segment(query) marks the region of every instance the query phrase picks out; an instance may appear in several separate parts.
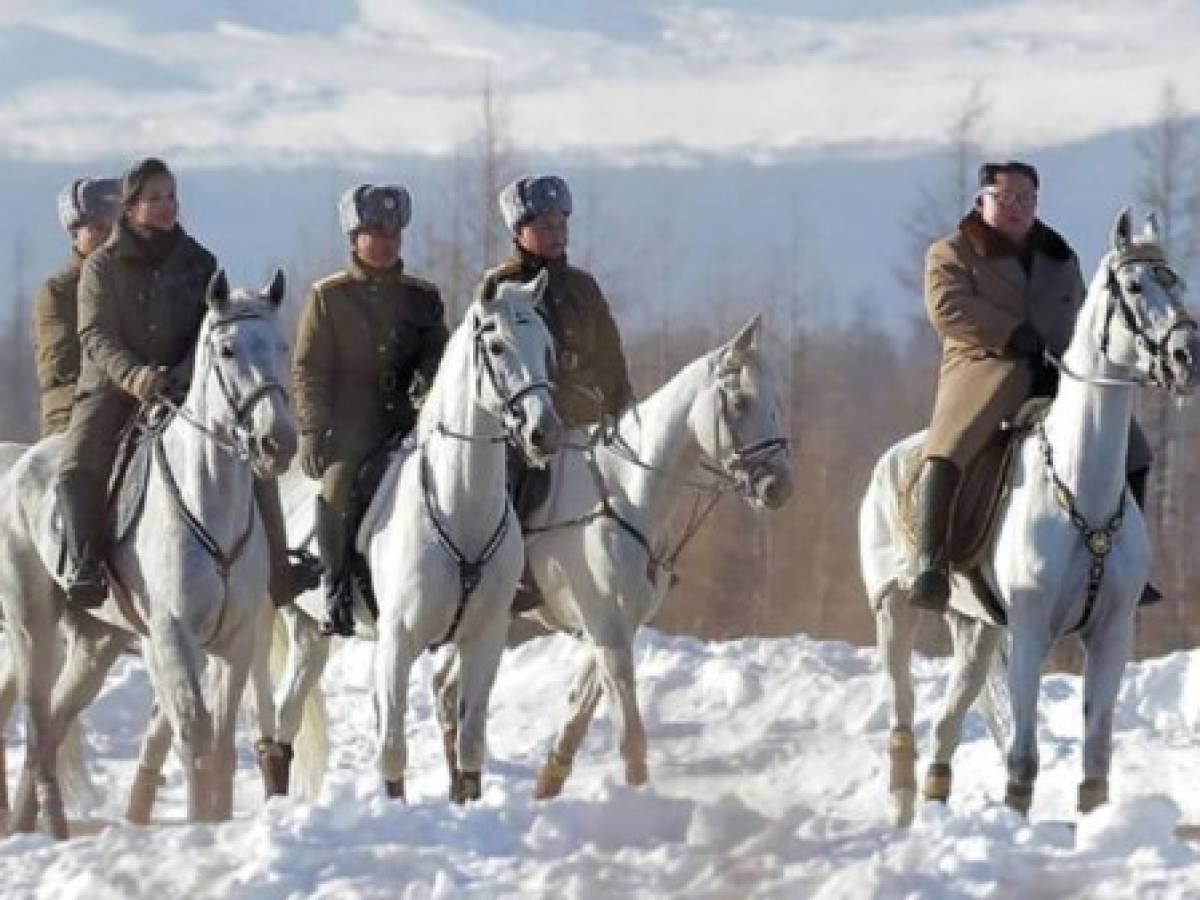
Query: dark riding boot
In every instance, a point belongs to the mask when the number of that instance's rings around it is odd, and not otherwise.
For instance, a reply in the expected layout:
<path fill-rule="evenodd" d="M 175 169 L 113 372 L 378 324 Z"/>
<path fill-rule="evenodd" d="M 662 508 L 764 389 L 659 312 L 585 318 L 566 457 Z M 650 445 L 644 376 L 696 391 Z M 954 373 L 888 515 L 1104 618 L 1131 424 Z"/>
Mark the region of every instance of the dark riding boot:
<path fill-rule="evenodd" d="M 1145 511 L 1145 498 L 1149 472 L 1148 468 L 1127 474 L 1127 481 L 1130 493 L 1134 501 L 1141 510 Z M 1138 603 L 1139 606 L 1148 606 L 1158 602 L 1164 598 L 1162 594 L 1153 584 L 1147 583 L 1144 587 Z"/>
<path fill-rule="evenodd" d="M 269 595 L 276 608 L 290 604 L 300 593 L 317 587 L 320 582 L 321 568 L 319 560 L 303 549 L 290 550 L 287 545 L 286 525 L 277 482 L 273 479 L 254 478 L 255 497 L 268 541 L 270 561 Z"/>
<path fill-rule="evenodd" d="M 61 474 L 56 487 L 57 498 L 63 521 L 64 540 L 70 569 L 66 573 L 66 593 L 69 601 L 87 608 L 94 608 L 102 605 L 107 596 L 108 586 L 103 568 L 104 490 L 90 473 L 82 469 L 72 469 Z"/>
<path fill-rule="evenodd" d="M 949 567 L 947 557 L 947 543 L 951 512 L 961 473 L 952 461 L 939 457 L 931 457 L 926 460 L 916 488 L 917 496 L 917 544 L 919 572 L 913 584 L 911 603 L 917 607 L 941 613 L 946 610 L 949 598 Z"/>
<path fill-rule="evenodd" d="M 349 637 L 354 635 L 353 599 L 349 567 L 347 563 L 348 549 L 343 516 L 328 504 L 323 497 L 317 497 L 316 532 L 319 550 L 324 567 L 322 578 L 326 594 L 326 618 L 319 626 L 322 634 Z"/>

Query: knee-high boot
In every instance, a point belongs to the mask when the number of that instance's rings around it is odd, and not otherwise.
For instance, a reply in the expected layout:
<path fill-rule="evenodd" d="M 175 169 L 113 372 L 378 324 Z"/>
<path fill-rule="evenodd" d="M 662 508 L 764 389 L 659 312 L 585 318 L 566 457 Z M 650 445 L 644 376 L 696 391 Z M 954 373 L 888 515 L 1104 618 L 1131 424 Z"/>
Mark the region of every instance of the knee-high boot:
<path fill-rule="evenodd" d="M 321 569 L 318 560 L 310 553 L 302 549 L 290 550 L 287 545 L 286 525 L 277 482 L 272 478 L 254 478 L 255 497 L 268 541 L 270 561 L 269 593 L 274 606 L 281 607 L 291 602 L 299 593 L 319 586 Z"/>
<path fill-rule="evenodd" d="M 90 472 L 80 468 L 61 472 L 55 488 L 58 502 L 63 518 L 64 536 L 70 568 L 66 575 L 66 593 L 69 600 L 88 608 L 98 607 L 104 602 L 108 592 L 107 580 L 102 565 L 104 554 L 104 491 Z"/>
<path fill-rule="evenodd" d="M 351 589 L 349 567 L 347 563 L 348 542 L 343 514 L 335 509 L 322 497 L 318 497 L 316 509 L 317 540 L 324 568 L 322 579 L 325 587 L 327 616 L 320 626 L 322 633 L 329 635 L 353 636 L 355 629 L 353 614 L 353 595 Z"/>
<path fill-rule="evenodd" d="M 1145 500 L 1148 480 L 1149 468 L 1127 474 L 1127 481 L 1130 493 L 1137 506 L 1145 513 Z M 1153 584 L 1147 583 L 1143 589 L 1138 606 L 1147 606 L 1159 602 L 1164 596 Z"/>
<path fill-rule="evenodd" d="M 951 513 L 961 474 L 956 464 L 946 458 L 930 457 L 925 462 L 917 487 L 918 532 L 917 536 L 919 573 L 914 583 L 910 602 L 915 606 L 937 612 L 945 612 L 949 598 L 949 566 L 947 556 L 947 544 Z"/>

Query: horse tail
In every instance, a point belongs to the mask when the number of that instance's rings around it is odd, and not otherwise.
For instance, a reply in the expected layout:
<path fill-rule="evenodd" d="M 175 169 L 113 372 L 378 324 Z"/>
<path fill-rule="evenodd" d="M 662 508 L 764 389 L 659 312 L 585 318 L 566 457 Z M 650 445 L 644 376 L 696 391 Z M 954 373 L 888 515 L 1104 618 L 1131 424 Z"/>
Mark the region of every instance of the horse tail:
<path fill-rule="evenodd" d="M 315 801 L 320 792 L 330 753 L 329 746 L 327 702 L 319 680 L 307 694 L 304 701 L 300 727 L 293 744 L 293 770 L 299 796 Z M 274 615 L 273 620 L 270 659 L 271 680 L 277 684 L 283 676 L 287 663 L 290 636 L 287 624 L 282 615 Z M 308 623 L 298 620 L 294 627 L 303 628 Z M 298 612 L 297 619 L 305 615 Z"/>
<path fill-rule="evenodd" d="M 858 531 L 861 574 L 871 607 L 875 610 L 888 592 L 898 587 L 907 591 L 913 578 L 913 557 L 904 534 L 900 495 L 910 465 L 924 439 L 924 431 L 893 444 L 880 458 L 873 469 L 870 482 L 859 509 Z"/>

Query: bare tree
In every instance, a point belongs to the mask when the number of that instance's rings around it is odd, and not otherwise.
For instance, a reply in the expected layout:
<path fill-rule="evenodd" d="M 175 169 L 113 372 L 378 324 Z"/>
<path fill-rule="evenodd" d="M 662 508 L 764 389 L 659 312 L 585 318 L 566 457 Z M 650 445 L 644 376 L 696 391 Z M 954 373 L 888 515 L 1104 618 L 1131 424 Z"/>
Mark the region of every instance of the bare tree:
<path fill-rule="evenodd" d="M 971 87 L 947 125 L 944 141 L 946 166 L 935 185 L 918 185 L 918 202 L 902 219 L 901 224 L 911 249 L 909 261 L 895 269 L 893 274 L 902 287 L 918 295 L 923 292 L 925 253 L 932 241 L 950 231 L 968 207 L 973 193 L 972 173 L 980 154 L 980 135 L 990 107 L 980 83 L 976 82 Z"/>
<path fill-rule="evenodd" d="M 1169 259 L 1185 276 L 1193 273 L 1200 258 L 1200 171 L 1196 157 L 1200 150 L 1193 118 L 1182 108 L 1175 85 L 1169 81 L 1163 86 L 1158 114 L 1146 133 L 1137 140 L 1137 150 L 1144 166 L 1136 184 L 1139 201 L 1157 214 L 1163 243 Z M 1156 456 L 1148 502 L 1151 527 L 1159 553 L 1160 570 L 1174 614 L 1182 628 L 1187 616 L 1185 587 L 1191 576 L 1189 536 L 1178 506 L 1180 425 L 1180 413 L 1167 397 L 1157 395 L 1145 397 L 1143 419 L 1148 425 Z"/>

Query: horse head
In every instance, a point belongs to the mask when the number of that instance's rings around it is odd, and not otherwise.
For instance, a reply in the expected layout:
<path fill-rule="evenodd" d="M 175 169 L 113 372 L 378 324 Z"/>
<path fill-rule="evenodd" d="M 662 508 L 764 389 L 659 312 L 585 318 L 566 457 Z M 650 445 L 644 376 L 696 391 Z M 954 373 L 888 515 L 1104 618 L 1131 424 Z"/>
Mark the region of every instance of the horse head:
<path fill-rule="evenodd" d="M 781 403 L 778 376 L 759 346 L 761 316 L 755 316 L 728 342 L 710 355 L 710 383 L 698 394 L 689 414 L 689 424 L 703 452 L 711 463 L 730 477 L 740 493 L 753 504 L 776 510 L 790 497 L 793 487 L 788 439 L 782 430 Z"/>
<path fill-rule="evenodd" d="M 285 277 L 278 268 L 268 285 L 256 293 L 239 289 L 231 293 L 224 270 L 217 270 L 207 288 L 208 311 L 199 336 L 193 382 L 187 405 L 195 409 L 210 432 L 230 438 L 238 451 L 248 456 L 257 474 L 268 477 L 286 471 L 297 448 L 296 430 L 283 380 L 287 348 L 281 332 L 278 312 L 285 294 Z"/>
<path fill-rule="evenodd" d="M 1155 215 L 1148 215 L 1141 234 L 1132 234 L 1129 209 L 1125 207 L 1118 215 L 1112 231 L 1109 249 L 1102 262 L 1092 289 L 1101 288 L 1107 293 L 1101 348 L 1111 361 L 1134 370 L 1154 384 L 1180 396 L 1191 392 L 1200 377 L 1200 340 L 1197 336 L 1197 324 L 1184 307 L 1185 284 L 1168 262 Z"/>
<path fill-rule="evenodd" d="M 501 284 L 494 299 L 475 304 L 470 312 L 476 374 L 477 402 L 503 423 L 512 443 L 521 450 L 532 465 L 543 467 L 559 448 L 563 437 L 563 424 L 553 404 L 549 371 L 554 354 L 553 338 L 535 307 L 545 289 L 549 276 L 544 270 L 529 284 L 506 282 Z"/>

